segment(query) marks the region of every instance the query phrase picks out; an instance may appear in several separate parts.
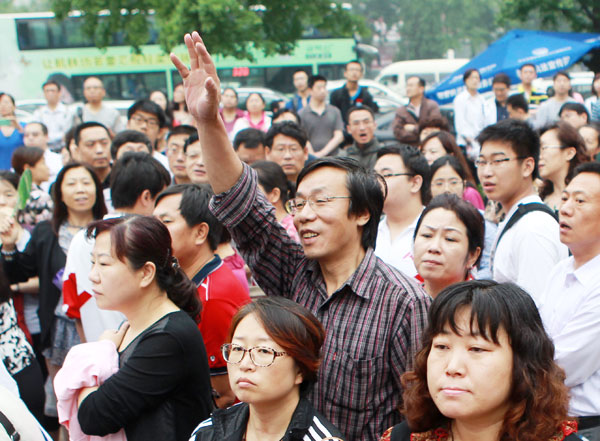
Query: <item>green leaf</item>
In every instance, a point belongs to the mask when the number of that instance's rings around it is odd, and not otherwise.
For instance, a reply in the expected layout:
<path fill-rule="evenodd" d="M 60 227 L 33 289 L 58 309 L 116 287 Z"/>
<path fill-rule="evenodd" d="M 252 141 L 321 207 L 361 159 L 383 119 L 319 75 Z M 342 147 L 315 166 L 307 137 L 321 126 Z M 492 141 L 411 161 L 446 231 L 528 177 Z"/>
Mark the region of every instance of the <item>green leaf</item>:
<path fill-rule="evenodd" d="M 19 210 L 23 210 L 29 197 L 31 192 L 32 184 L 32 174 L 30 169 L 28 169 L 23 172 L 19 181 L 17 192 L 18 193 L 17 208 Z"/>

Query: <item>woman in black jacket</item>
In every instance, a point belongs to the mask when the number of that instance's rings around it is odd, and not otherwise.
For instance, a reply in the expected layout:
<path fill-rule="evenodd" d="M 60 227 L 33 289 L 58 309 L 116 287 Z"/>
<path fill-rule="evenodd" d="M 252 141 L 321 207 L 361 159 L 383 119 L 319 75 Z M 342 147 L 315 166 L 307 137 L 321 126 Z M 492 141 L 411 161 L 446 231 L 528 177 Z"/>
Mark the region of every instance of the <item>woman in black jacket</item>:
<path fill-rule="evenodd" d="M 216 410 L 209 419 L 203 422 L 197 427 L 192 436 L 195 441 L 259 441 L 272 439 L 286 441 L 341 439 L 342 435 L 337 428 L 316 411 L 302 395 L 316 380 L 320 361 L 320 350 L 326 333 L 316 317 L 295 302 L 279 297 L 264 297 L 242 307 L 232 320 L 229 343 L 222 345 L 223 356 L 228 363 L 228 371 L 230 386 L 237 397 L 242 403 L 229 408 Z"/>

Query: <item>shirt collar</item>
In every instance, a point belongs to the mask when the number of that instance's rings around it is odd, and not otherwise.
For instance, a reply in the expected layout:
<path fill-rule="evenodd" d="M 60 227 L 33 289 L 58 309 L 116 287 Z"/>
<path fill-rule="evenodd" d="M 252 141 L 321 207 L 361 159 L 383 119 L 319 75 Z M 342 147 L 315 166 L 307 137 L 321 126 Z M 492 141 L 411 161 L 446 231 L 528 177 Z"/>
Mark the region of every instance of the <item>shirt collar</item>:
<path fill-rule="evenodd" d="M 567 259 L 569 259 L 566 273 L 567 277 L 570 275 L 575 278 L 586 288 L 592 287 L 596 281 L 600 280 L 600 254 L 599 254 L 578 268 L 574 270 L 574 257 L 572 256 Z"/>
<path fill-rule="evenodd" d="M 366 280 L 372 277 L 373 272 L 376 265 L 377 257 L 375 256 L 373 248 L 368 248 L 363 259 L 357 268 L 352 274 L 329 298 L 345 289 L 346 287 L 358 296 L 367 299 L 371 298 L 371 293 L 364 289 L 361 285 Z M 311 280 L 314 285 L 318 287 L 323 287 L 326 297 L 327 297 L 325 284 L 319 264 L 316 260 L 309 260 L 306 270 L 311 273 Z"/>
<path fill-rule="evenodd" d="M 196 274 L 192 279 L 192 280 L 197 287 L 203 282 L 206 277 L 221 266 L 222 262 L 221 258 L 217 255 L 215 255 L 214 258 L 204 265 Z"/>

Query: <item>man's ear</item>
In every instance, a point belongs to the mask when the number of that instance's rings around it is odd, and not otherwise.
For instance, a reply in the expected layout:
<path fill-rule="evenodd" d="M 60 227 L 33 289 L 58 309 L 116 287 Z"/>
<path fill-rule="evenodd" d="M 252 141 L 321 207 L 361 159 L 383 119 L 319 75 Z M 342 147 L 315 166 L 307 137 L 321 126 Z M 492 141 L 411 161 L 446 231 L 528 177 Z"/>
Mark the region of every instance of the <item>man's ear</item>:
<path fill-rule="evenodd" d="M 534 171 L 535 167 L 535 161 L 533 157 L 528 157 L 524 159 L 523 158 L 522 169 L 522 173 L 524 178 L 531 177 Z"/>
<path fill-rule="evenodd" d="M 416 175 L 411 178 L 411 185 L 410 189 L 411 193 L 420 193 L 422 185 L 423 185 L 423 177 L 420 175 Z"/>
<path fill-rule="evenodd" d="M 209 229 L 210 229 L 207 223 L 203 222 L 194 226 L 192 230 L 192 238 L 196 245 L 201 245 L 205 243 L 208 239 Z"/>

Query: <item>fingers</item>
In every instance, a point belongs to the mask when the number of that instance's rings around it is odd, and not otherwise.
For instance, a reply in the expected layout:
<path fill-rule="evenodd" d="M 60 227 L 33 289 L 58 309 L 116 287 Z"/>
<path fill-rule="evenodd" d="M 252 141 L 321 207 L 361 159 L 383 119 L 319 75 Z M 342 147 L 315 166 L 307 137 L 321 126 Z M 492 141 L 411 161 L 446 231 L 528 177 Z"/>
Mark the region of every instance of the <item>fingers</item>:
<path fill-rule="evenodd" d="M 189 33 L 184 36 L 184 41 L 187 48 L 190 59 L 190 66 L 192 71 L 196 69 L 198 69 L 199 65 L 198 56 L 195 49 L 195 43 L 192 37 Z"/>
<path fill-rule="evenodd" d="M 215 81 L 212 77 L 208 77 L 205 82 L 205 88 L 207 92 L 209 99 L 210 102 L 219 102 L 219 95 L 220 91 Z"/>
<path fill-rule="evenodd" d="M 170 54 L 170 59 L 177 69 L 183 80 L 184 79 L 189 75 L 189 70 L 181 60 L 173 53 Z"/>
<path fill-rule="evenodd" d="M 208 52 L 206 47 L 202 41 L 195 43 L 195 47 L 196 51 L 199 55 L 205 71 L 211 76 L 216 75 L 216 69 L 214 64 L 212 58 Z"/>

